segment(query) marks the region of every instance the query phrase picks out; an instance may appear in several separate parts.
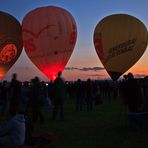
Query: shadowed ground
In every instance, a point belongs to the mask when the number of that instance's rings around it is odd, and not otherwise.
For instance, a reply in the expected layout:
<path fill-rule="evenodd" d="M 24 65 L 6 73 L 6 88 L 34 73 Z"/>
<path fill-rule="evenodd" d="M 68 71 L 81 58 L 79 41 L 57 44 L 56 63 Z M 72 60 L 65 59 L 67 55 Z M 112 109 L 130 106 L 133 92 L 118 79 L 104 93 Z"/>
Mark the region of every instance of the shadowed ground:
<path fill-rule="evenodd" d="M 102 105 L 99 105 L 95 106 L 92 112 L 87 112 L 86 109 L 86 105 L 83 112 L 77 112 L 75 111 L 74 100 L 72 99 L 68 99 L 66 100 L 65 101 L 65 120 L 61 122 L 62 121 L 52 121 L 51 118 L 51 112 L 45 110 L 46 118 L 47 122 L 43 125 L 36 124 L 36 128 L 38 132 L 48 131 L 48 130 L 54 133 L 54 139 L 52 143 L 50 144 L 50 148 L 140 148 L 147 148 L 148 131 L 142 131 L 132 132 L 128 130 L 127 125 L 126 107 L 123 105 L 121 100 L 120 99 L 114 100 L 115 99 L 110 100 L 106 100 Z"/>

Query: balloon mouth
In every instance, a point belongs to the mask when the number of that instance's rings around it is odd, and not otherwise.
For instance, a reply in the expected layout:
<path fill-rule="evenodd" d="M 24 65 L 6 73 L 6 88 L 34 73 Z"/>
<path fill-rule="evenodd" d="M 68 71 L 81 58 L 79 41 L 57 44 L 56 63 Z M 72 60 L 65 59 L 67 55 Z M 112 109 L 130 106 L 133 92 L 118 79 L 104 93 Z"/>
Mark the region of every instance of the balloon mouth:
<path fill-rule="evenodd" d="M 4 77 L 0 75 L 0 80 L 4 79 L 2 78 Z"/>
<path fill-rule="evenodd" d="M 44 74 L 52 81 L 54 81 L 57 77 L 57 72 L 48 72 L 48 69 L 47 71 L 43 71 Z"/>
<path fill-rule="evenodd" d="M 48 78 L 53 81 L 55 80 L 57 76 L 55 75 L 47 75 Z"/>
<path fill-rule="evenodd" d="M 110 76 L 114 82 L 115 81 L 119 79 L 118 78 L 124 73 L 119 72 L 109 71 L 107 71 Z"/>
<path fill-rule="evenodd" d="M 0 68 L 0 80 L 2 80 L 3 79 L 6 72 L 3 68 Z"/>
<path fill-rule="evenodd" d="M 63 65 L 52 65 L 54 66 L 47 67 L 39 68 L 51 81 L 53 81 L 57 78 L 58 74 L 58 72 L 63 71 L 64 67 Z"/>

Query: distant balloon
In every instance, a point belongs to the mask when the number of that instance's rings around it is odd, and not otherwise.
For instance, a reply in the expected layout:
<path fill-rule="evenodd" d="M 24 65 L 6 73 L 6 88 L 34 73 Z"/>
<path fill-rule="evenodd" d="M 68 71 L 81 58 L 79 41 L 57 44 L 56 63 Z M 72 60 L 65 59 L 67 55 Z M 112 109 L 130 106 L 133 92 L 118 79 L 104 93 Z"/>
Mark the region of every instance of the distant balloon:
<path fill-rule="evenodd" d="M 111 15 L 106 17 L 99 22 L 96 27 L 94 33 L 94 43 L 96 51 L 101 61 L 108 73 L 114 81 L 115 80 L 116 80 L 125 72 L 138 61 L 143 54 L 147 46 L 148 40 L 148 34 L 147 29 L 143 23 L 141 21 L 134 17 L 126 14 L 114 14 L 116 15 Z"/>
<path fill-rule="evenodd" d="M 17 21 L 18 20 L 9 14 L 1 11 L 0 12 L 0 79 L 2 79 L 6 73 L 16 61 L 20 55 L 20 54 L 22 50 L 23 45 L 22 38 L 22 31 L 20 23 Z"/>
<path fill-rule="evenodd" d="M 24 47 L 26 52 L 28 56 L 31 60 L 49 79 L 54 80 L 57 76 L 58 72 L 63 70 L 69 59 L 71 55 L 75 45 L 77 36 L 77 29 L 75 21 L 73 17 L 69 12 L 62 8 L 53 6 L 50 6 L 46 7 L 41 7 L 31 11 L 24 18 L 22 23 Z"/>

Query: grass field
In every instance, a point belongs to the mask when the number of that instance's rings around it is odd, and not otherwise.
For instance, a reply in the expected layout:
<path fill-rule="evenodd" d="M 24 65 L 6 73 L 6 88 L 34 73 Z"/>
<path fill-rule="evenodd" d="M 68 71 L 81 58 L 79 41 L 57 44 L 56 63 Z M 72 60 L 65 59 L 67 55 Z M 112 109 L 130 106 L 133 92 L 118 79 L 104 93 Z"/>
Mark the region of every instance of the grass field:
<path fill-rule="evenodd" d="M 52 121 L 51 118 L 51 112 L 45 111 L 46 117 L 46 124 L 42 125 L 37 124 L 37 128 L 35 129 L 39 132 L 51 131 L 54 135 L 54 139 L 50 146 L 50 148 L 148 148 L 148 131 L 140 131 L 132 132 L 128 130 L 127 125 L 127 119 L 126 108 L 125 106 L 120 99 L 113 100 L 107 100 L 101 105 L 94 106 L 93 111 L 91 112 L 87 112 L 86 110 L 86 106 L 84 107 L 84 111 L 80 112 L 75 112 L 74 100 L 70 99 L 65 101 L 65 107 L 64 105 L 65 115 L 65 120 L 61 122 L 62 121 Z"/>

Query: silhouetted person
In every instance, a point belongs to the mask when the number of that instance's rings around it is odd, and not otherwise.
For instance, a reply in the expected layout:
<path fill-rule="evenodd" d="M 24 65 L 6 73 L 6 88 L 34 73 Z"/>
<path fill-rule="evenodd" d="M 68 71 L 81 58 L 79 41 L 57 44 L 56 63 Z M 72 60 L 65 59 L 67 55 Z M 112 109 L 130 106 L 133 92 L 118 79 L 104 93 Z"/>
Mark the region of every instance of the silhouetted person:
<path fill-rule="evenodd" d="M 83 85 L 80 79 L 78 79 L 76 85 L 75 83 L 76 87 L 76 110 L 78 111 L 82 111 L 83 107 L 84 100 L 83 96 L 84 98 L 83 93 L 83 89 L 84 91 Z"/>
<path fill-rule="evenodd" d="M 94 100 L 95 105 L 98 105 L 103 103 L 101 96 L 101 93 L 99 85 L 95 85 L 94 92 L 95 95 Z"/>
<path fill-rule="evenodd" d="M 0 102 L 1 110 L 0 115 L 2 115 L 2 117 L 5 113 L 7 108 L 7 105 L 8 101 L 7 103 L 8 99 L 8 94 L 7 81 L 3 81 L 3 82 L 0 87 Z"/>
<path fill-rule="evenodd" d="M 143 116 L 144 117 L 141 113 L 142 113 L 144 101 L 143 98 L 140 86 L 138 84 L 132 73 L 128 73 L 126 82 L 124 87 L 125 87 L 124 93 L 125 93 L 124 97 L 126 97 L 125 103 L 127 104 L 128 108 L 128 120 L 129 128 L 133 130 L 136 130 L 142 126 L 144 120 Z"/>
<path fill-rule="evenodd" d="M 66 94 L 64 82 L 61 78 L 61 74 L 63 73 L 59 72 L 58 75 L 58 76 L 55 80 L 53 84 L 53 102 L 54 106 L 52 118 L 54 120 L 56 119 L 58 114 L 59 114 L 60 118 L 60 120 L 63 120 L 64 119 L 63 106 L 64 99 L 66 95 L 65 92 Z"/>
<path fill-rule="evenodd" d="M 127 104 L 128 98 L 129 97 L 127 91 L 127 84 L 128 76 L 127 75 L 123 75 L 123 79 L 124 78 L 120 84 L 119 88 L 120 86 L 120 94 L 123 100 L 124 104 Z"/>
<path fill-rule="evenodd" d="M 117 81 L 113 81 L 112 84 L 113 96 L 116 100 L 118 96 L 118 82 Z"/>
<path fill-rule="evenodd" d="M 20 109 L 21 99 L 20 100 L 21 96 L 21 84 L 17 79 L 17 75 L 15 72 L 12 76 L 12 79 L 10 83 L 9 90 L 10 103 L 9 108 L 9 113 L 12 112 L 13 112 L 13 109 L 15 111 Z"/>
<path fill-rule="evenodd" d="M 127 102 L 128 108 L 130 112 L 141 112 L 143 105 L 144 102 L 142 94 L 140 87 L 137 82 L 134 78 L 132 74 L 133 73 L 128 73 L 128 79 L 126 83 L 126 90 L 125 94 L 126 92 Z"/>
<path fill-rule="evenodd" d="M 27 114 L 27 112 L 29 105 L 29 99 L 30 95 L 29 97 L 30 93 L 29 82 L 25 81 L 27 82 L 24 82 L 21 90 L 21 107 L 25 114 Z"/>
<path fill-rule="evenodd" d="M 53 95 L 53 82 L 51 80 L 48 84 L 47 90 L 48 96 L 52 101 Z"/>
<path fill-rule="evenodd" d="M 143 83 L 144 96 L 145 98 L 145 103 L 148 104 L 148 76 L 145 76 L 143 80 L 144 85 Z"/>
<path fill-rule="evenodd" d="M 30 104 L 32 109 L 33 117 L 33 122 L 37 122 L 39 118 L 40 123 L 44 123 L 44 119 L 41 109 L 42 102 L 43 98 L 42 99 L 43 95 L 42 97 L 43 92 L 42 94 L 42 89 L 39 78 L 37 77 L 36 77 L 32 80 L 32 84 L 30 92 Z"/>
<path fill-rule="evenodd" d="M 86 83 L 86 101 L 87 107 L 87 111 L 92 111 L 93 105 L 93 87 L 92 83 L 90 79 L 88 79 Z"/>

